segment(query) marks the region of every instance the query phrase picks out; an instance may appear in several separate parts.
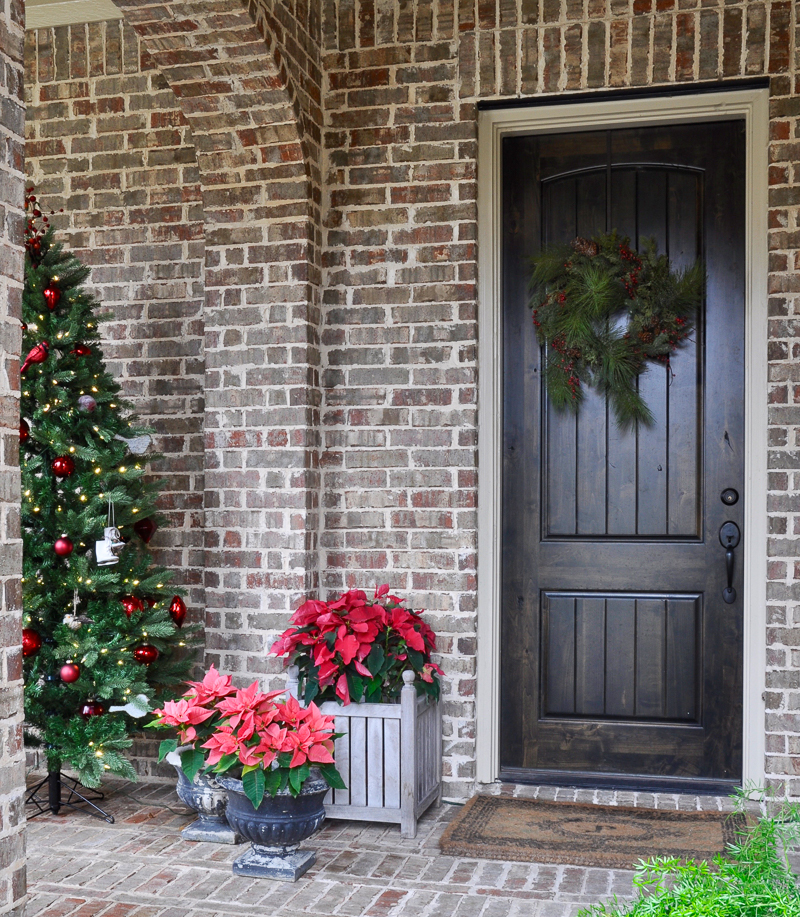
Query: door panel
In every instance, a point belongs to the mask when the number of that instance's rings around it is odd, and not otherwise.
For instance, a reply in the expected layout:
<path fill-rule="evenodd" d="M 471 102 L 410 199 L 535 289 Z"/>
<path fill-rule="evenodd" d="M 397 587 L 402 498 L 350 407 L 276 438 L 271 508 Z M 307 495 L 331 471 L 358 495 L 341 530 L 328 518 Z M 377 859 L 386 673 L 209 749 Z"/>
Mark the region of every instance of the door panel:
<path fill-rule="evenodd" d="M 658 779 L 677 778 L 722 784 L 741 779 L 742 603 L 724 604 L 724 552 L 717 535 L 724 520 L 742 525 L 742 505 L 724 507 L 718 496 L 726 486 L 743 491 L 743 300 L 744 138 L 741 122 L 504 139 L 504 427 L 501 772 L 516 779 L 568 779 L 582 773 L 632 778 L 658 785 Z M 707 272 L 706 304 L 691 343 L 676 354 L 670 367 L 652 366 L 640 379 L 640 389 L 655 417 L 654 427 L 620 432 L 604 398 L 590 391 L 577 416 L 552 409 L 540 373 L 541 356 L 527 303 L 530 258 L 544 245 L 613 229 L 631 237 L 634 246 L 650 235 L 678 268 L 703 258 Z M 741 568 L 737 565 L 734 584 L 741 595 Z"/>

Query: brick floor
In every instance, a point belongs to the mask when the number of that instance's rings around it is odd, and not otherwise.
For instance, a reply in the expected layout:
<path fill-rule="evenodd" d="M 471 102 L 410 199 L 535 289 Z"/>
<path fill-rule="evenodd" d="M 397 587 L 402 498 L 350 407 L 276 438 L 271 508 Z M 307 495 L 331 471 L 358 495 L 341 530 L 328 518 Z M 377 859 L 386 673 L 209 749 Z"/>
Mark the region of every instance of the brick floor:
<path fill-rule="evenodd" d="M 306 845 L 317 850 L 317 863 L 307 875 L 294 884 L 232 876 L 230 863 L 244 848 L 184 842 L 178 833 L 192 818 L 168 784 L 110 782 L 105 806 L 117 819 L 113 826 L 80 813 L 39 816 L 28 823 L 29 917 L 290 917 L 307 913 L 319 917 L 553 917 L 572 917 L 580 907 L 616 895 L 623 899 L 631 894 L 631 871 L 454 858 L 439 854 L 438 839 L 458 807 L 445 804 L 422 818 L 416 839 L 400 838 L 398 827 L 331 821 Z M 602 803 L 667 808 L 728 809 L 725 799 L 525 787 L 495 787 L 491 792 Z"/>

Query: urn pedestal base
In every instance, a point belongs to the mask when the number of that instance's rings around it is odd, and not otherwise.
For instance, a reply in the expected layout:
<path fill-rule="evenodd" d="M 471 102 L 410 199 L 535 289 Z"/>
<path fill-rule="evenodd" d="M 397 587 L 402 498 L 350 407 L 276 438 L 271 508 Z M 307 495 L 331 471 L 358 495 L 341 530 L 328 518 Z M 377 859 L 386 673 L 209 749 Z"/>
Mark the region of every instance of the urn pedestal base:
<path fill-rule="evenodd" d="M 238 845 L 244 843 L 244 838 L 233 830 L 226 822 L 213 818 L 206 818 L 199 816 L 196 821 L 182 830 L 181 834 L 182 840 L 196 842 L 207 842 L 232 845 Z"/>
<path fill-rule="evenodd" d="M 271 848 L 254 844 L 233 862 L 233 873 L 237 875 L 295 882 L 317 861 L 315 851 L 305 850 L 296 850 L 286 854 L 279 848 Z"/>

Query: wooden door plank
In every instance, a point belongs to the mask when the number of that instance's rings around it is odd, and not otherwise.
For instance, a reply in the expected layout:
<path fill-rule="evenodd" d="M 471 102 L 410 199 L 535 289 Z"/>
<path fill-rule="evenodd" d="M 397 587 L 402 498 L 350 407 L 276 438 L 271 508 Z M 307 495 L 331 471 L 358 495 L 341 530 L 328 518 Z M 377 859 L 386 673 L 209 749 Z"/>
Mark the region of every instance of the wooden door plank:
<path fill-rule="evenodd" d="M 571 714 L 575 712 L 575 600 L 572 596 L 554 595 L 543 596 L 546 619 L 546 657 L 544 664 L 547 688 L 545 710 L 546 714 Z"/>
<path fill-rule="evenodd" d="M 661 598 L 637 599 L 636 604 L 636 703 L 635 712 L 637 717 L 663 718 L 665 701 L 664 692 L 665 656 L 665 600 Z"/>
<path fill-rule="evenodd" d="M 630 717 L 635 714 L 635 670 L 634 666 L 636 643 L 636 600 L 629 597 L 608 597 L 606 604 L 606 670 L 605 674 L 606 690 L 605 712 L 607 716 Z"/>
<path fill-rule="evenodd" d="M 576 533 L 577 523 L 577 417 L 569 411 L 560 412 L 556 410 L 548 399 L 543 407 L 547 423 L 543 432 L 546 444 L 546 471 L 545 488 L 547 512 L 546 533 L 551 536 L 572 535 Z"/>
<path fill-rule="evenodd" d="M 607 410 L 606 397 L 591 389 L 585 392 L 584 400 L 577 418 L 575 442 L 576 469 L 575 476 L 576 502 L 576 530 L 578 535 L 601 535 L 606 533 L 606 484 Z"/>
<path fill-rule="evenodd" d="M 605 601 L 602 597 L 588 596 L 580 596 L 576 598 L 575 615 L 575 713 L 584 716 L 601 715 L 605 713 Z"/>
<path fill-rule="evenodd" d="M 696 650 L 699 633 L 699 598 L 687 598 L 668 598 L 666 605 L 666 685 L 665 716 L 671 719 L 697 721 L 698 710 L 697 703 L 697 665 Z"/>

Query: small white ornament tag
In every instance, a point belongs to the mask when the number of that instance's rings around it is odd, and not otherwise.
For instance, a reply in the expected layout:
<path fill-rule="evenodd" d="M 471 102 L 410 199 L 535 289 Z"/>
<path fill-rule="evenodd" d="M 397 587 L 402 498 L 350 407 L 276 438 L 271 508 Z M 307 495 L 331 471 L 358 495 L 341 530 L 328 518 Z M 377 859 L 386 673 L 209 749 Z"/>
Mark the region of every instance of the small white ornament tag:
<path fill-rule="evenodd" d="M 146 434 L 140 436 L 131 438 L 126 438 L 119 435 L 115 435 L 115 439 L 126 443 L 130 452 L 135 455 L 140 455 L 144 454 L 152 443 L 152 437 Z"/>

